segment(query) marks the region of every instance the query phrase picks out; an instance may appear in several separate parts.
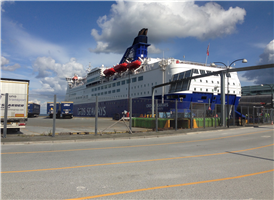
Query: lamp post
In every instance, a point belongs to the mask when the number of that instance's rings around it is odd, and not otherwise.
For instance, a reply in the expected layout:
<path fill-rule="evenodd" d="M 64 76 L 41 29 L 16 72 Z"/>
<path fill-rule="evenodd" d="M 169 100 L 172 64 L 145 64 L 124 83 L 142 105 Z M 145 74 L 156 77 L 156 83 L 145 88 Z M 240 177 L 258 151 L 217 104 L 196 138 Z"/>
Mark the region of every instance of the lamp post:
<path fill-rule="evenodd" d="M 271 109 L 273 109 L 273 89 L 274 85 L 268 84 L 261 84 L 261 86 L 262 86 L 266 85 L 270 87 L 271 91 Z"/>
<path fill-rule="evenodd" d="M 211 66 L 216 66 L 215 63 L 219 63 L 224 65 L 225 66 L 227 70 L 226 75 L 227 73 L 227 111 L 228 121 L 227 126 L 229 129 L 229 117 L 230 119 L 229 112 L 229 77 L 230 73 L 229 75 L 228 71 L 232 64 L 238 61 L 242 61 L 242 63 L 247 63 L 247 60 L 245 59 L 237 59 L 230 63 L 230 64 L 228 67 L 225 63 L 221 62 L 215 62 L 211 63 Z M 224 119 L 223 121 L 225 121 Z"/>

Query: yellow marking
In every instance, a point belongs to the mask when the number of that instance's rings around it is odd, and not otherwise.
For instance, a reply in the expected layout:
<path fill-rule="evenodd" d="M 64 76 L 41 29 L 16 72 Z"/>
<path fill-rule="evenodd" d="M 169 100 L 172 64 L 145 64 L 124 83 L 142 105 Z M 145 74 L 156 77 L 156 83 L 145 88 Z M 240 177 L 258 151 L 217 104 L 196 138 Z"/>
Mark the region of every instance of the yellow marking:
<path fill-rule="evenodd" d="M 138 163 L 145 162 L 162 161 L 180 159 L 186 158 L 203 157 L 210 156 L 227 154 L 230 153 L 234 153 L 239 152 L 252 150 L 273 146 L 274 144 L 269 144 L 271 145 L 267 145 L 253 148 L 241 150 L 227 152 L 208 154 L 201 155 L 185 156 L 181 157 L 165 158 L 153 159 L 147 160 L 129 161 L 112 163 L 108 163 L 96 164 L 79 166 L 63 167 L 57 168 L 39 169 L 30 170 L 12 171 L 4 171 L 0 173 L 15 173 L 28 172 L 47 171 L 53 170 L 70 169 L 81 168 L 88 167 L 101 166 L 112 165 L 125 164 Z"/>
<path fill-rule="evenodd" d="M 100 195 L 96 195 L 92 196 L 84 197 L 69 199 L 65 199 L 68 200 L 79 200 L 97 198 L 111 196 L 123 194 L 127 194 L 132 193 L 145 191 L 152 190 L 169 188 L 185 186 L 194 185 L 198 184 L 215 182 L 227 180 L 237 179 L 251 176 L 268 173 L 274 171 L 274 169 L 269 170 L 260 172 L 259 172 L 248 174 L 237 176 L 224 178 L 208 180 L 202 181 L 194 182 L 179 184 L 163 186 L 159 186 L 155 187 L 138 189 L 134 190 L 123 191 L 119 192 L 104 194 Z"/>
<path fill-rule="evenodd" d="M 156 144 L 138 145 L 127 146 L 109 147 L 89 148 L 85 149 L 74 149 L 62 150 L 44 151 L 23 152 L 12 152 L 0 153 L 3 154 L 17 154 L 34 153 L 43 153 L 60 152 L 77 151 L 95 150 L 109 149 L 126 148 L 142 147 L 149 146 L 169 145 L 174 144 L 190 143 L 195 142 L 201 142 L 206 141 L 223 139 L 227 138 L 236 137 L 253 134 L 267 132 L 272 131 L 270 130 L 266 130 L 264 131 L 255 132 L 236 135 L 222 137 L 216 138 L 207 139 L 199 140 L 186 141 L 180 142 L 164 143 Z M 77 132 L 73 132 L 72 134 L 77 134 Z"/>

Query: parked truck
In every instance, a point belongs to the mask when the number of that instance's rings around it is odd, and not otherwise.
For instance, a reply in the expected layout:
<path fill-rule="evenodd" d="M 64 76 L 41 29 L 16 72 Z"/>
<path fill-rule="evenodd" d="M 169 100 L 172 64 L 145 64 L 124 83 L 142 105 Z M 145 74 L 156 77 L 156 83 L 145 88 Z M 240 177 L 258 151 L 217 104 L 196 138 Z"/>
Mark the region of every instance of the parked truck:
<path fill-rule="evenodd" d="M 8 93 L 7 116 L 7 128 L 12 129 L 20 130 L 20 128 L 25 128 L 28 116 L 28 100 L 29 84 L 29 80 L 28 80 L 2 78 L 1 79 L 1 112 L 1 132 L 4 127 L 4 123 L 5 119 L 4 120 L 5 112 L 5 94 Z"/>
<path fill-rule="evenodd" d="M 51 119 L 52 117 L 53 119 L 54 109 L 54 102 L 47 102 L 47 113 Z M 60 110 L 61 112 L 61 107 L 59 102 L 56 102 L 56 118 L 60 118 L 60 112 L 61 114 Z"/>
<path fill-rule="evenodd" d="M 40 104 L 39 104 L 32 102 L 28 102 L 28 115 L 29 119 L 31 117 L 38 117 L 40 114 Z"/>
<path fill-rule="evenodd" d="M 73 102 L 66 101 L 62 101 L 64 102 L 61 102 L 61 114 L 62 118 L 72 118 L 73 116 Z"/>

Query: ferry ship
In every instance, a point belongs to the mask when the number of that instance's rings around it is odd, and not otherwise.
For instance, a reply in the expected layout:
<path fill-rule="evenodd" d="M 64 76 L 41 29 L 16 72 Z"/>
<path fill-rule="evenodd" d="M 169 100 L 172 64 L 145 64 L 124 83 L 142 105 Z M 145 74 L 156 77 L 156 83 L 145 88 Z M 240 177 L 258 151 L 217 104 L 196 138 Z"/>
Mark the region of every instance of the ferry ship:
<path fill-rule="evenodd" d="M 166 59 L 160 58 L 149 58 L 147 50 L 150 45 L 147 42 L 147 35 L 148 29 L 145 28 L 140 31 L 130 47 L 125 52 L 119 64 L 112 67 L 105 67 L 104 65 L 91 69 L 89 68 L 85 77 L 79 77 L 76 73 L 74 76 L 66 78 L 67 83 L 66 101 L 74 101 L 74 116 L 82 116 L 91 117 L 95 116 L 95 108 L 96 96 L 98 100 L 98 117 L 112 117 L 117 113 L 121 114 L 125 110 L 129 111 L 129 99 L 132 98 L 132 117 L 146 116 L 151 113 L 152 87 L 158 85 L 172 81 L 217 71 L 225 69 L 222 67 L 208 65 L 210 64 L 192 62 L 173 58 Z M 179 103 L 179 110 L 190 109 L 190 102 L 194 103 L 198 108 L 203 103 L 210 103 L 210 109 L 214 110 L 216 104 L 221 104 L 220 74 L 212 76 L 184 81 L 180 84 L 173 84 L 155 89 L 155 99 L 159 99 L 158 108 L 159 112 L 169 112 L 174 110 L 174 101 L 168 101 L 178 99 Z M 225 82 L 225 94 L 229 93 L 229 104 L 237 107 L 241 94 L 241 85 L 236 72 L 234 72 L 226 75 Z M 229 85 L 229 90 L 226 89 Z"/>

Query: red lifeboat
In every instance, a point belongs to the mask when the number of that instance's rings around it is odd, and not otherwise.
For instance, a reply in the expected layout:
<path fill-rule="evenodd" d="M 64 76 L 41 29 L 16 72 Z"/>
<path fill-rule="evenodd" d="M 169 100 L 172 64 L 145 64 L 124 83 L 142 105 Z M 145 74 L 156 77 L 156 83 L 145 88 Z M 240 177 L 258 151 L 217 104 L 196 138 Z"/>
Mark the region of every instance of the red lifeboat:
<path fill-rule="evenodd" d="M 127 67 L 128 63 L 121 63 L 123 64 L 116 65 L 114 68 L 115 71 L 119 73 L 122 72 L 123 72 L 127 70 Z"/>
<path fill-rule="evenodd" d="M 114 68 L 110 68 L 103 71 L 105 72 L 102 73 L 106 74 L 104 75 L 108 77 L 114 75 L 115 71 Z"/>
<path fill-rule="evenodd" d="M 134 70 L 140 67 L 141 63 L 141 61 L 137 60 L 134 61 L 128 64 L 127 68 L 130 70 Z"/>

